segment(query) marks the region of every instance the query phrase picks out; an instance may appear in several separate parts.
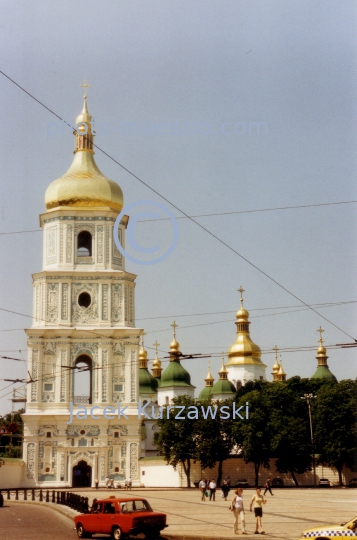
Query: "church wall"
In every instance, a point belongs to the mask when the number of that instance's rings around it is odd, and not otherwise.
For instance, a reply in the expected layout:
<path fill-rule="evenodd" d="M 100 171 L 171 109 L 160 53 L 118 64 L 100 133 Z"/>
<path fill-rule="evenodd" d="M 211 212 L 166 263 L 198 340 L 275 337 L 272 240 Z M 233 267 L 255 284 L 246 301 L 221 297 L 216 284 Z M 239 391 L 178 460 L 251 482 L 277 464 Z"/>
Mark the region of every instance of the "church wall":
<path fill-rule="evenodd" d="M 166 465 L 166 461 L 161 461 L 151 458 L 148 461 L 144 459 L 139 461 L 141 483 L 148 487 L 186 487 L 187 483 L 185 474 L 181 465 L 178 465 L 175 472 L 171 465 Z M 223 462 L 223 478 L 230 476 L 232 483 L 240 479 L 246 479 L 252 488 L 255 484 L 255 477 L 254 466 L 252 463 L 246 464 L 242 458 L 232 458 Z M 285 486 L 294 487 L 294 482 L 289 474 L 281 474 L 275 471 L 274 460 L 272 461 L 270 470 L 262 468 L 259 474 L 259 483 L 262 487 L 269 476 L 282 478 Z M 207 469 L 202 471 L 198 462 L 191 462 L 191 484 L 201 479 L 201 477 L 217 479 L 218 473 L 218 464 L 212 469 Z M 330 468 L 321 466 L 316 466 L 316 473 L 317 483 L 320 478 L 326 478 L 330 480 L 332 486 L 338 484 L 338 474 Z M 313 485 L 313 471 L 302 474 L 297 474 L 296 477 L 300 486 L 309 486 Z M 348 469 L 344 467 L 343 474 L 343 482 L 346 484 L 357 475 Z M 144 470 L 145 474 L 141 474 Z"/>

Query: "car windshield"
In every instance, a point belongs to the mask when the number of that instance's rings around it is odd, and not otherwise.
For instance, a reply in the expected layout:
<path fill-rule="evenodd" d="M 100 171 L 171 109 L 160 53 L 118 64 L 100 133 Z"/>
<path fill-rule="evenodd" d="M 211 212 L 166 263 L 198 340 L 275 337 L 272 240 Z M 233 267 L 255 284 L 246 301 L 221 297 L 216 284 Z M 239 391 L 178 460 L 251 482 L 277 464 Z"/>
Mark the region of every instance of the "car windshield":
<path fill-rule="evenodd" d="M 128 501 L 120 503 L 121 513 L 143 512 L 152 512 L 152 509 L 149 504 L 146 500 L 134 500 L 132 501 Z"/>

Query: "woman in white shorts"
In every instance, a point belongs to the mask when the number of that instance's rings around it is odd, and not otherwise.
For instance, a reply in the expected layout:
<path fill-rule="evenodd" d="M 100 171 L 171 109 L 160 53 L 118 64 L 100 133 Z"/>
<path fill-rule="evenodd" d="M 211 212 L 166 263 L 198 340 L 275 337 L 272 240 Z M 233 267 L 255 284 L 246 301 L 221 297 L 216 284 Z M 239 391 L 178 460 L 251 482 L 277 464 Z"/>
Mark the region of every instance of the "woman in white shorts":
<path fill-rule="evenodd" d="M 242 530 L 242 534 L 248 534 L 245 530 L 245 518 L 243 500 L 242 495 L 244 490 L 240 488 L 234 491 L 234 496 L 231 503 L 230 510 L 234 512 L 234 533 L 238 535 L 238 518 L 240 515 L 241 526 Z"/>

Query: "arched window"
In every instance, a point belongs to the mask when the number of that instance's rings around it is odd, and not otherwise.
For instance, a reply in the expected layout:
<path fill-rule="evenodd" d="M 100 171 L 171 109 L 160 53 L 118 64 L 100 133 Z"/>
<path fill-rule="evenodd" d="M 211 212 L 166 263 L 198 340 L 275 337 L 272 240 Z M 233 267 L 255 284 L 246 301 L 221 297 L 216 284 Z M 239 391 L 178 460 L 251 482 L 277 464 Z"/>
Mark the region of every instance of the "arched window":
<path fill-rule="evenodd" d="M 78 234 L 77 248 L 77 253 L 78 257 L 87 257 L 92 255 L 92 235 L 87 231 L 83 231 Z"/>
<path fill-rule="evenodd" d="M 81 405 L 92 404 L 92 372 L 93 374 L 92 365 L 92 361 L 90 357 L 86 355 L 80 355 L 75 362 L 75 367 L 78 368 L 74 370 L 74 405 Z"/>

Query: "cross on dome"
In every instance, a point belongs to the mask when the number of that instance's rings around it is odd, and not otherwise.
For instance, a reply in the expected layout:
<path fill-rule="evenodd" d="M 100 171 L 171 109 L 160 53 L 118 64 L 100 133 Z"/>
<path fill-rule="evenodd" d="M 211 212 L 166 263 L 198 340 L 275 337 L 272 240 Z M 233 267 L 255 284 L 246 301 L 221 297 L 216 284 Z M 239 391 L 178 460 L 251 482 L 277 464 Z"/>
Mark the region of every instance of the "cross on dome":
<path fill-rule="evenodd" d="M 156 351 L 156 356 L 158 353 L 158 348 L 160 345 L 157 341 L 157 339 L 153 345 L 154 346 Z"/>
<path fill-rule="evenodd" d="M 83 88 L 84 88 L 84 99 L 88 98 L 87 97 L 86 90 L 87 88 L 91 88 L 91 85 L 87 84 L 87 80 L 85 78 L 84 80 L 84 84 L 80 84 L 79 86 Z"/>
<path fill-rule="evenodd" d="M 143 349 L 144 347 L 144 336 L 147 335 L 144 331 L 141 336 L 142 342 L 141 342 Z"/>
<path fill-rule="evenodd" d="M 243 294 L 245 291 L 242 287 L 241 285 L 237 292 L 241 293 L 240 294 L 240 299 L 241 305 L 243 308 Z"/>
<path fill-rule="evenodd" d="M 169 325 L 173 327 L 173 335 L 175 339 L 176 337 L 176 329 L 178 326 L 175 322 L 174 320 L 173 324 Z"/>
<path fill-rule="evenodd" d="M 324 331 L 321 326 L 320 326 L 318 330 L 317 330 L 320 334 L 319 342 L 322 344 L 323 342 L 324 344 L 324 340 L 322 338 L 322 334 Z"/>
<path fill-rule="evenodd" d="M 278 354 L 277 354 L 279 349 L 278 348 L 276 344 L 275 347 L 273 349 L 275 352 L 275 357 L 277 361 L 278 358 Z"/>

